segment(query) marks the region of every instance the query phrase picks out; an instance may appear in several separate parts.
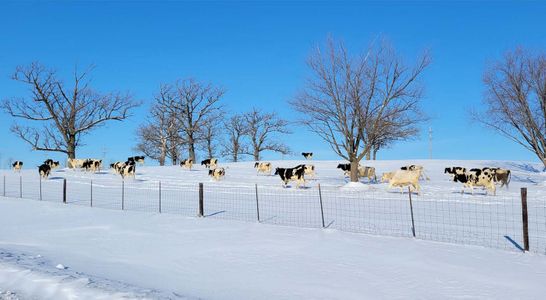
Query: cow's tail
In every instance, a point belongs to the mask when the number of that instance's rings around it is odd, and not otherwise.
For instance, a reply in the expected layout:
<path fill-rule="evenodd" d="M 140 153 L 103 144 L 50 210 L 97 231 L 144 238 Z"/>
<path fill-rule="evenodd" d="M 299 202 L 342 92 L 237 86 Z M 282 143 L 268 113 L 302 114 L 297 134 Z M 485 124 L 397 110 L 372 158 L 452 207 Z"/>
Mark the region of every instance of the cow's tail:
<path fill-rule="evenodd" d="M 512 171 L 508 170 L 508 178 L 506 186 L 507 186 L 507 190 L 509 188 L 509 184 L 511 180 L 511 172 Z"/>

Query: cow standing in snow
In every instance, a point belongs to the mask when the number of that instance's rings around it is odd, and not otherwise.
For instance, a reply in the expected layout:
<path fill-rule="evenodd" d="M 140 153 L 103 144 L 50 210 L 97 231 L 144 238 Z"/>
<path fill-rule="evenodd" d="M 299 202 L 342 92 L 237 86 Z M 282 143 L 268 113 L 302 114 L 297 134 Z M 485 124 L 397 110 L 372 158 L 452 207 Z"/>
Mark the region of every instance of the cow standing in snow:
<path fill-rule="evenodd" d="M 12 165 L 13 170 L 19 172 L 20 172 L 23 166 L 23 162 L 21 161 L 15 161 Z"/>
<path fill-rule="evenodd" d="M 463 183 L 463 187 L 460 193 L 464 193 L 465 186 L 466 187 L 470 188 L 473 196 L 474 187 L 478 186 L 483 187 L 490 191 L 495 195 L 496 193 L 496 189 L 494 181 L 494 174 L 489 170 L 484 171 L 476 168 L 462 174 L 455 174 L 453 181 Z"/>
<path fill-rule="evenodd" d="M 212 169 L 216 168 L 218 161 L 216 158 L 208 158 L 210 159 L 206 159 L 202 161 L 201 162 L 202 167 L 203 165 L 207 168 Z"/>
<path fill-rule="evenodd" d="M 181 161 L 180 166 L 188 169 L 191 171 L 193 164 L 193 160 L 191 159 L 183 159 L 185 160 Z"/>
<path fill-rule="evenodd" d="M 419 195 L 420 191 L 419 179 L 421 176 L 421 170 L 396 170 L 392 175 L 389 181 L 389 188 L 400 187 L 402 194 L 404 186 L 409 186 L 416 190 Z"/>
<path fill-rule="evenodd" d="M 304 179 L 305 172 L 305 168 L 301 167 L 298 167 L 294 168 L 276 168 L 274 175 L 279 175 L 283 183 L 283 187 L 286 187 L 288 185 L 289 181 L 295 181 L 297 182 L 297 186 L 299 189 L 300 184 L 304 184 L 302 185 L 305 186 L 305 177 Z"/>
<path fill-rule="evenodd" d="M 257 174 L 262 173 L 266 174 L 271 175 L 272 168 L 272 164 L 269 162 L 256 162 L 254 166 L 257 170 Z"/>

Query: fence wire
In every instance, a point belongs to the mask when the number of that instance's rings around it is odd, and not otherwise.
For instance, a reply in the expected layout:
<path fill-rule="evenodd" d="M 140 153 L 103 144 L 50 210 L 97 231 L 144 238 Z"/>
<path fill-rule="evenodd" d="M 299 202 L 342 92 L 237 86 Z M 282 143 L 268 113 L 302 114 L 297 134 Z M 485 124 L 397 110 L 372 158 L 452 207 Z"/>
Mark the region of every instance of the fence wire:
<path fill-rule="evenodd" d="M 411 209 L 407 190 L 402 193 L 394 190 L 388 193 L 380 192 L 372 184 L 369 191 L 355 190 L 331 186 L 308 185 L 304 188 L 258 185 L 236 185 L 213 181 L 202 183 L 203 207 L 203 217 L 313 228 L 326 228 L 352 232 L 382 235 L 409 237 L 442 242 L 476 245 L 509 250 L 523 250 L 522 202 L 520 197 L 503 195 L 491 196 L 473 196 L 459 193 L 431 195 L 411 195 L 412 205 Z M 66 181 L 66 203 L 70 204 L 110 209 L 118 209 L 197 216 L 199 212 L 200 185 L 172 181 L 164 182 L 145 180 L 93 180 L 81 178 Z M 56 176 L 44 181 L 38 176 L 11 174 L 3 176 L 0 195 L 13 198 L 24 198 L 46 201 L 63 202 L 64 178 Z M 527 201 L 530 251 L 546 254 L 546 199 L 542 199 L 537 192 L 529 191 Z"/>

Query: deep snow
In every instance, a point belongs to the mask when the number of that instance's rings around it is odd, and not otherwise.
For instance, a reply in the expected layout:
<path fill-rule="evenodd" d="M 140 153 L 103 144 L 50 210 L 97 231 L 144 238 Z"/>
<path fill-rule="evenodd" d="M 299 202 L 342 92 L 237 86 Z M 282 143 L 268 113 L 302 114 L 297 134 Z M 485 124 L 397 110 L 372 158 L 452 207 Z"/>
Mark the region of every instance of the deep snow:
<path fill-rule="evenodd" d="M 156 212 L 161 208 L 162 212 L 194 217 L 198 210 L 198 182 L 204 182 L 205 215 L 212 218 L 233 219 L 253 222 L 257 220 L 257 205 L 262 223 L 315 228 L 322 227 L 321 211 L 324 211 L 324 225 L 331 229 L 372 234 L 409 237 L 413 234 L 408 193 L 401 194 L 399 189 L 388 190 L 387 184 L 365 182 L 356 189 L 336 166 L 341 161 L 272 161 L 274 167 L 292 167 L 302 163 L 315 164 L 317 177 L 307 179 L 307 188 L 297 189 L 293 183 L 291 187 L 283 188 L 278 176 L 257 175 L 252 162 L 220 163 L 226 170 L 227 176 L 219 182 L 212 181 L 204 168 L 198 165 L 191 171 L 176 166 L 156 167 L 137 167 L 136 179 L 123 180 L 107 170 L 95 174 L 65 169 L 54 171 L 49 180 L 42 182 L 42 200 L 60 202 L 62 193 L 62 178 L 67 178 L 67 201 L 72 204 L 91 206 L 91 197 L 95 207 Z M 516 251 L 523 247 L 520 187 L 528 187 L 529 228 L 531 251 L 546 255 L 546 184 L 546 174 L 541 172 L 539 163 L 504 161 L 488 161 L 409 160 L 405 161 L 368 161 L 361 164 L 376 167 L 378 178 L 384 172 L 398 169 L 401 165 L 422 164 L 431 180 L 421 182 L 422 195 L 412 195 L 416 237 L 421 239 L 486 246 Z M 484 190 L 478 188 L 472 196 L 469 191 L 461 195 L 462 184 L 451 182 L 442 170 L 449 166 L 464 166 L 468 168 L 490 166 L 512 169 L 512 179 L 509 189 L 498 187 L 496 196 L 486 195 Z M 39 182 L 36 170 L 25 170 L 20 174 L 6 171 L 6 196 L 27 198 L 39 199 Z M 323 210 L 318 200 L 322 200 Z M 318 184 L 322 187 L 319 194 Z"/>
<path fill-rule="evenodd" d="M 0 289 L 13 291 L 23 298 L 56 299 L 139 298 L 272 299 L 445 299 L 465 298 L 496 299 L 542 299 L 546 290 L 546 256 L 528 253 L 511 252 L 481 247 L 456 245 L 405 238 L 384 237 L 350 233 L 329 229 L 310 229 L 207 218 L 191 218 L 176 215 L 102 209 L 20 199 L 0 198 Z M 62 271 L 55 267 L 58 263 L 66 266 Z"/>

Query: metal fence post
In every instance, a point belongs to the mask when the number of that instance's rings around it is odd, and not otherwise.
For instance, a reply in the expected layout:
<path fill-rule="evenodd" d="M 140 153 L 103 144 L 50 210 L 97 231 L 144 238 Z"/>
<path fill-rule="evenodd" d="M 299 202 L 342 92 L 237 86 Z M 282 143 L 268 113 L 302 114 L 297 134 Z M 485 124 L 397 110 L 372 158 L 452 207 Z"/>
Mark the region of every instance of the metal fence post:
<path fill-rule="evenodd" d="M 204 196 L 203 183 L 199 183 L 199 199 L 198 216 L 200 217 L 204 217 Z"/>
<path fill-rule="evenodd" d="M 319 195 L 320 207 L 321 213 L 322 227 L 325 228 L 324 213 L 323 209 L 323 205 L 321 189 L 320 182 L 318 185 Z"/>
<path fill-rule="evenodd" d="M 255 195 L 256 203 L 257 219 L 259 223 L 260 221 L 260 217 L 259 206 L 258 189 L 257 184 L 255 184 Z"/>
<path fill-rule="evenodd" d="M 408 186 L 409 201 L 410 205 L 410 209 L 412 225 L 412 231 L 413 237 L 416 237 L 415 230 L 414 217 L 412 201 L 411 192 L 411 187 Z"/>
<path fill-rule="evenodd" d="M 158 194 L 159 204 L 158 202 L 159 213 L 163 212 L 162 211 L 162 207 L 161 202 L 162 202 L 161 191 L 161 181 L 159 181 L 158 190 L 159 188 L 159 196 Z"/>
<path fill-rule="evenodd" d="M 121 198 L 122 202 L 121 205 L 121 209 L 124 210 L 124 181 L 122 181 L 122 200 Z"/>
<path fill-rule="evenodd" d="M 522 212 L 523 232 L 524 251 L 529 251 L 529 242 L 528 221 L 527 200 L 527 188 L 521 188 L 521 192 Z"/>
<path fill-rule="evenodd" d="M 63 178 L 63 203 L 67 204 L 67 182 L 66 178 Z"/>
<path fill-rule="evenodd" d="M 20 192 L 20 198 L 22 198 L 22 176 L 20 176 L 19 184 L 20 190 L 19 188 Z"/>
<path fill-rule="evenodd" d="M 90 207 L 93 207 L 93 180 L 90 180 Z"/>

